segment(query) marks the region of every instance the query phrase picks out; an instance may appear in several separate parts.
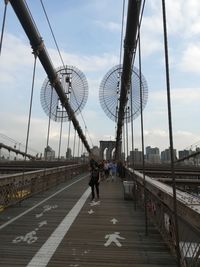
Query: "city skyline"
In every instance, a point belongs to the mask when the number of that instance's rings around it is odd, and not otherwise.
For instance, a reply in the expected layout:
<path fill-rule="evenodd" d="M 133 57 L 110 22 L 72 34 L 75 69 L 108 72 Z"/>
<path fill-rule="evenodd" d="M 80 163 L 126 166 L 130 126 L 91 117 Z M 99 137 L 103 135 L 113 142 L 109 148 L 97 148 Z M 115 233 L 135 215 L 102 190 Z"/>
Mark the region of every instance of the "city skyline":
<path fill-rule="evenodd" d="M 81 148 L 82 144 L 78 149 L 77 145 L 75 145 L 75 151 L 73 151 L 73 148 L 74 144 L 73 144 L 67 148 L 66 149 L 65 154 L 59 156 L 63 159 L 71 157 L 80 157 L 86 153 L 87 154 L 89 153 L 85 151 L 80 151 L 84 148 Z M 2 141 L 3 139 L 8 141 L 7 145 L 11 147 L 22 152 L 24 152 L 23 147 L 25 150 L 25 146 L 23 143 L 19 143 L 18 141 L 11 138 L 0 133 L 0 143 L 5 144 L 7 143 Z M 179 149 L 173 148 L 176 153 L 176 157 L 179 158 L 179 152 L 185 153 L 188 152 L 188 153 L 197 151 L 200 147 L 200 142 L 196 143 L 189 147 L 178 150 Z M 144 155 L 146 156 L 148 152 L 147 153 L 147 149 L 153 150 L 158 149 L 159 153 L 160 156 L 162 152 L 168 151 L 171 147 L 167 147 L 163 149 L 163 150 L 158 147 L 154 147 L 147 145 L 146 145 L 144 149 Z M 12 156 L 10 157 L 10 154 L 6 149 L 2 148 L 0 150 L 0 157 L 2 157 L 14 159 L 16 157 L 16 153 L 11 151 Z M 44 147 L 42 152 L 38 152 L 34 150 L 30 149 L 33 152 L 29 155 L 45 158 L 45 153 L 46 147 Z M 54 155 L 54 158 L 58 158 L 58 153 L 49 145 L 48 144 L 48 149 L 52 150 Z M 102 142 L 102 140 L 99 141 L 99 146 L 94 146 L 90 149 L 94 150 L 95 148 L 100 149 L 100 142 Z M 131 145 L 128 150 L 128 157 L 130 157 L 132 150 Z M 134 151 L 143 152 L 138 147 L 134 147 Z M 22 158 L 24 157 L 18 155 L 18 156 Z M 125 150 L 125 154 L 127 158 L 126 152 Z M 124 154 L 124 151 L 121 152 Z"/>
<path fill-rule="evenodd" d="M 87 138 L 90 145 L 98 145 L 98 139 L 115 140 L 115 123 L 108 119 L 100 106 L 99 99 L 99 86 L 104 76 L 111 68 L 119 63 L 121 30 L 122 2 L 113 0 L 68 2 L 60 0 L 59 5 L 53 2 L 44 1 L 58 43 L 65 63 L 79 68 L 86 76 L 89 86 L 89 97 L 82 114 L 87 124 Z M 182 0 L 168 0 L 166 4 L 168 27 L 168 35 L 170 70 L 174 147 L 179 150 L 186 148 L 200 140 L 200 130 L 197 122 L 199 110 L 200 90 L 199 86 L 200 54 L 199 38 L 200 30 L 200 20 L 199 16 L 200 4 L 198 0 L 186 2 Z M 0 69 L 1 96 L 0 105 L 1 128 L 0 132 L 24 144 L 26 139 L 27 126 L 33 64 L 33 57 L 29 42 L 19 22 L 9 4 L 1 56 Z M 144 135 L 145 145 L 157 146 L 162 149 L 169 146 L 164 57 L 161 2 L 157 0 L 153 0 L 146 4 L 141 30 L 142 60 L 142 72 L 148 82 L 149 96 L 146 107 L 144 111 Z M 48 117 L 44 114 L 40 102 L 40 91 L 46 75 L 38 61 L 36 71 L 36 75 L 29 142 L 29 147 L 42 153 L 46 144 L 48 123 Z M 62 66 L 40 4 L 36 1 L 30 0 L 27 3 L 55 67 Z M 49 144 L 57 153 L 59 144 L 60 124 L 51 121 L 50 139 Z M 140 116 L 134 122 L 134 138 L 135 146 L 141 148 L 140 125 Z M 60 154 L 65 155 L 68 135 L 68 123 L 64 123 L 63 128 L 62 150 Z M 4 1 L 0 2 L 0 21 L 3 16 Z M 80 114 L 78 118 L 83 129 L 84 125 Z M 108 9 L 107 6 L 115 6 L 115 9 Z M 70 141 L 73 145 L 73 130 Z M 138 61 L 136 56 L 136 67 L 138 67 Z"/>

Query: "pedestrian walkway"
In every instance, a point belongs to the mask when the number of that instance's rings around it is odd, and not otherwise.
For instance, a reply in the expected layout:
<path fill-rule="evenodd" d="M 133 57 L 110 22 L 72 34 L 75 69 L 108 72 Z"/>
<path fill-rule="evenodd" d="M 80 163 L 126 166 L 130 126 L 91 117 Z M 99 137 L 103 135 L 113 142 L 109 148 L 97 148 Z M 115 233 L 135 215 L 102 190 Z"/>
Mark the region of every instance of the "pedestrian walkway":
<path fill-rule="evenodd" d="M 90 202 L 90 188 L 88 188 L 88 177 L 82 176 L 69 181 L 68 182 L 48 191 L 38 194 L 31 198 L 26 200 L 19 206 L 13 207 L 6 210 L 0 214 L 0 239 L 4 241 L 0 243 L 0 266 L 5 267 L 19 266 L 38 267 L 44 266 L 57 267 L 61 267 L 65 266 L 76 267 L 82 266 L 87 267 L 126 267 L 130 266 L 139 267 L 176 267 L 175 259 L 170 253 L 158 232 L 153 225 L 149 225 L 149 234 L 147 238 L 145 235 L 144 213 L 138 208 L 134 211 L 134 205 L 132 201 L 125 201 L 123 197 L 123 187 L 121 181 L 113 182 L 107 182 L 105 181 L 100 184 L 100 201 Z"/>

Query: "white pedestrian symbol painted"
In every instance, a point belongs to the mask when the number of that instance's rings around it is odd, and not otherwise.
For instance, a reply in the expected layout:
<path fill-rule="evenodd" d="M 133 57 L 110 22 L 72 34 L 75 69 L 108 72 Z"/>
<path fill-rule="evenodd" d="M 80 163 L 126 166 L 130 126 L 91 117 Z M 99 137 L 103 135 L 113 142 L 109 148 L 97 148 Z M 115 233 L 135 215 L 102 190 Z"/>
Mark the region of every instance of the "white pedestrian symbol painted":
<path fill-rule="evenodd" d="M 88 212 L 89 214 L 93 214 L 94 212 L 91 208 Z"/>
<path fill-rule="evenodd" d="M 88 203 L 91 205 L 89 206 L 95 206 L 100 205 L 100 201 L 96 201 L 98 202 L 92 202 Z"/>
<path fill-rule="evenodd" d="M 114 243 L 119 247 L 121 247 L 122 246 L 118 239 L 124 240 L 125 238 L 120 236 L 120 232 L 114 232 L 116 233 L 106 235 L 105 238 L 106 240 L 107 238 L 106 244 L 105 242 L 104 246 L 107 247 L 112 243 Z"/>
<path fill-rule="evenodd" d="M 114 218 L 110 221 L 114 224 L 115 224 L 119 221 L 118 220 Z"/>

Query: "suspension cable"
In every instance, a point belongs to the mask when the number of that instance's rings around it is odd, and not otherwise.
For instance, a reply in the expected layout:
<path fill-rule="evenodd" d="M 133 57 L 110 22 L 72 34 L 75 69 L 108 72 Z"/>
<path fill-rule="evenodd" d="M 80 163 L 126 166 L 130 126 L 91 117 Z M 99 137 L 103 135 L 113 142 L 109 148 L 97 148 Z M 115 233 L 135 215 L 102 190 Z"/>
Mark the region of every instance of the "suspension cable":
<path fill-rule="evenodd" d="M 126 159 L 126 150 L 125 137 L 125 124 L 123 124 L 123 144 L 124 158 L 124 162 Z"/>
<path fill-rule="evenodd" d="M 163 23 L 164 41 L 165 60 L 166 76 L 167 95 L 168 113 L 169 134 L 170 149 L 171 163 L 171 170 L 173 185 L 173 205 L 174 211 L 173 209 L 174 217 L 175 228 L 176 246 L 175 246 L 177 257 L 178 265 L 179 267 L 182 265 L 180 261 L 181 257 L 179 243 L 179 231 L 177 213 L 177 208 L 176 187 L 176 183 L 174 165 L 174 157 L 173 136 L 172 123 L 171 104 L 170 83 L 169 69 L 168 54 L 168 43 L 167 34 L 166 15 L 165 0 L 162 0 Z"/>
<path fill-rule="evenodd" d="M 58 52 L 63 65 L 65 65 L 61 55 L 60 48 L 59 50 L 58 44 L 55 37 L 53 30 L 51 26 L 50 21 L 48 17 L 47 13 L 42 0 L 40 0 L 43 10 L 45 14 L 45 16 L 47 20 L 47 22 L 48 24 L 53 38 Z"/>
<path fill-rule="evenodd" d="M 127 105 L 126 110 L 125 120 L 126 124 L 126 143 L 127 155 L 126 159 L 127 165 L 128 168 L 128 154 L 129 144 L 128 140 L 129 142 L 128 137 L 128 118 L 129 108 Z"/>
<path fill-rule="evenodd" d="M 68 139 L 67 146 L 67 150 L 69 153 L 69 149 L 70 135 L 71 121 L 70 119 L 69 123 L 68 132 Z"/>
<path fill-rule="evenodd" d="M 76 145 L 75 147 L 76 139 L 76 129 L 73 130 L 75 130 L 74 133 L 74 138 L 73 151 L 73 159 L 74 161 L 75 153 L 75 149 Z"/>
<path fill-rule="evenodd" d="M 141 14 L 138 25 L 138 31 L 137 35 L 136 40 L 135 52 L 133 56 L 133 61 L 132 65 L 134 65 L 135 58 L 137 49 L 137 46 L 139 38 L 139 31 L 141 27 L 143 15 L 146 2 L 146 0 L 144 0 L 143 3 L 142 7 Z"/>
<path fill-rule="evenodd" d="M 58 44 L 56 40 L 55 35 L 52 28 L 49 18 L 42 0 L 40 0 L 45 16 L 47 20 L 47 22 L 48 24 L 53 38 L 58 52 L 59 54 L 60 59 L 62 63 L 64 70 L 66 67 L 60 51 Z M 80 112 L 80 114 L 83 120 L 84 125 L 86 126 L 86 124 L 81 111 L 79 106 L 78 108 Z M 72 87 L 71 90 L 73 91 L 75 100 L 78 105 L 78 101 L 77 99 L 74 91 Z M 92 145 L 93 147 L 93 143 L 89 134 L 89 131 L 88 134 L 88 135 L 90 139 Z M 88 129 L 86 130 L 88 131 Z"/>
<path fill-rule="evenodd" d="M 61 123 L 60 132 L 59 143 L 58 156 L 58 161 L 60 157 L 61 143 L 62 131 L 63 123 L 63 105 L 62 108 L 62 112 Z"/>
<path fill-rule="evenodd" d="M 132 152 L 131 165 L 134 173 L 134 168 L 135 164 L 134 159 L 135 161 L 134 156 L 134 142 L 133 127 L 133 122 L 134 118 L 133 109 L 133 105 L 132 100 L 133 94 L 132 89 L 133 91 L 132 83 L 131 81 L 130 93 L 131 103 L 131 138 Z"/>
<path fill-rule="evenodd" d="M 122 59 L 122 55 L 123 41 L 123 37 L 124 25 L 124 21 L 125 7 L 125 0 L 123 0 L 122 16 L 121 25 L 121 35 L 120 50 L 120 57 L 119 64 L 121 67 Z"/>
<path fill-rule="evenodd" d="M 148 227 L 147 210 L 147 197 L 146 182 L 145 169 L 144 152 L 144 130 L 143 113 L 143 99 L 142 82 L 142 73 L 141 68 L 142 70 L 141 61 L 141 48 L 140 31 L 140 27 L 138 30 L 138 46 L 139 66 L 139 70 L 140 88 L 140 103 L 141 121 L 141 132 L 142 150 L 142 159 L 143 179 L 144 193 L 144 197 L 145 215 L 145 234 L 148 235 Z"/>
<path fill-rule="evenodd" d="M 3 40 L 4 31 L 5 25 L 6 16 L 8 3 L 9 1 L 8 0 L 4 0 L 5 3 L 4 12 L 2 26 L 1 34 L 0 43 L 0 56 L 1 54 Z"/>
<path fill-rule="evenodd" d="M 76 153 L 78 153 L 77 157 L 79 158 L 80 146 L 80 139 L 79 137 L 78 144 L 78 152 Z"/>
<path fill-rule="evenodd" d="M 32 80 L 31 95 L 30 101 L 29 114 L 28 122 L 27 133 L 26 141 L 25 150 L 25 160 L 26 162 L 26 157 L 28 146 L 29 136 L 30 126 L 31 114 L 32 110 L 33 94 L 34 87 L 35 77 L 36 66 L 37 60 L 37 54 L 33 52 L 34 56 L 34 62 L 33 73 Z"/>
<path fill-rule="evenodd" d="M 53 91 L 53 87 L 51 84 L 51 91 L 50 106 L 49 117 L 48 124 L 47 137 L 46 152 L 44 156 L 45 158 L 46 161 L 47 159 L 47 150 L 49 143 L 49 137 L 50 131 L 51 117 L 52 103 Z"/>

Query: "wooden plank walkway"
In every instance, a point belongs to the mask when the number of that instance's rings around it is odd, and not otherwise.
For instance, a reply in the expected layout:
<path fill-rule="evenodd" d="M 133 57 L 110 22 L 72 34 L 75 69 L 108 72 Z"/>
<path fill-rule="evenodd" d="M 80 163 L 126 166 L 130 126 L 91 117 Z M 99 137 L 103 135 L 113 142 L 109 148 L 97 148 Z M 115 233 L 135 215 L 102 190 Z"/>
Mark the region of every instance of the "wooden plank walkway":
<path fill-rule="evenodd" d="M 121 181 L 113 182 L 109 182 L 103 181 L 100 185 L 100 202 L 90 203 L 90 188 L 88 188 L 88 177 L 82 175 L 56 187 L 56 188 L 38 194 L 31 198 L 24 201 L 19 205 L 10 208 L 0 213 L 0 266 L 5 267 L 19 266 L 38 267 L 44 266 L 55 267 L 61 267 L 66 266 L 77 267 L 81 266 L 88 267 L 92 266 L 95 267 L 126 267 L 130 266 L 139 267 L 172 267 L 176 266 L 175 258 L 170 253 L 168 249 L 162 240 L 160 235 L 153 225 L 149 224 L 149 235 L 145 237 L 144 218 L 144 213 L 138 207 L 135 212 L 133 201 L 124 201 L 123 194 L 123 187 Z"/>

